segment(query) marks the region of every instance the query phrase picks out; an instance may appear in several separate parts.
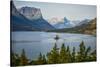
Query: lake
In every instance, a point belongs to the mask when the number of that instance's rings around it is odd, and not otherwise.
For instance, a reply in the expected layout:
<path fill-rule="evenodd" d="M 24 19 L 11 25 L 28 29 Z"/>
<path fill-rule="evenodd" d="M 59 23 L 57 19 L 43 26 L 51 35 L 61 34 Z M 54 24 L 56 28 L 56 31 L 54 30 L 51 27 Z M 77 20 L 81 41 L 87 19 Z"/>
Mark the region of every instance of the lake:
<path fill-rule="evenodd" d="M 60 33 L 44 32 L 28 32 L 30 31 L 26 32 L 22 32 L 22 31 L 20 32 L 12 32 L 12 36 L 11 41 L 12 39 L 11 45 L 12 43 L 12 48 L 13 52 L 18 53 L 16 54 L 21 54 L 23 48 L 24 49 L 25 49 L 26 54 L 28 58 L 32 60 L 36 60 L 40 52 L 43 54 L 45 54 L 51 50 L 55 44 L 56 40 L 54 39 L 56 35 L 59 35 L 59 39 L 60 38 L 57 42 L 58 49 L 59 48 L 60 48 L 63 42 L 67 48 L 67 46 L 69 46 L 71 51 L 72 51 L 72 48 L 75 47 L 77 52 L 79 49 L 79 45 L 83 40 L 86 47 L 91 46 L 92 50 L 92 51 L 96 49 L 96 37 L 95 37 L 91 35 L 80 34 L 64 33 Z"/>

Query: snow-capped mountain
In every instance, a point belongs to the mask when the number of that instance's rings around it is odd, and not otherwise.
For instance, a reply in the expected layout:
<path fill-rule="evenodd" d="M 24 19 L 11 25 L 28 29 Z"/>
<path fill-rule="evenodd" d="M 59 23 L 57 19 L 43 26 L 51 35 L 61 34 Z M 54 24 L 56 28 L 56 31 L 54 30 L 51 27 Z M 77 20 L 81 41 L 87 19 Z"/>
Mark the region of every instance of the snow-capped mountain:
<path fill-rule="evenodd" d="M 76 20 L 72 21 L 68 19 L 65 17 L 63 18 L 53 18 L 50 20 L 48 20 L 49 23 L 53 25 L 56 29 L 69 28 L 76 27 L 74 26 L 79 26 L 83 24 L 87 24 L 90 20 L 88 19 L 80 20 Z"/>
<path fill-rule="evenodd" d="M 70 21 L 65 17 L 64 17 L 63 21 L 58 23 L 54 25 L 55 28 L 60 29 L 65 28 L 69 28 L 73 27 L 73 24 L 70 22 L 72 21 Z"/>
<path fill-rule="evenodd" d="M 55 24 L 59 23 L 63 23 L 64 22 L 63 18 L 54 17 L 50 19 L 47 19 L 47 20 L 50 24 L 54 26 Z"/>
<path fill-rule="evenodd" d="M 69 28 L 73 27 L 74 26 L 73 22 L 72 22 L 65 17 L 63 18 L 53 18 L 50 20 L 48 20 L 49 23 L 53 25 L 56 29 Z"/>

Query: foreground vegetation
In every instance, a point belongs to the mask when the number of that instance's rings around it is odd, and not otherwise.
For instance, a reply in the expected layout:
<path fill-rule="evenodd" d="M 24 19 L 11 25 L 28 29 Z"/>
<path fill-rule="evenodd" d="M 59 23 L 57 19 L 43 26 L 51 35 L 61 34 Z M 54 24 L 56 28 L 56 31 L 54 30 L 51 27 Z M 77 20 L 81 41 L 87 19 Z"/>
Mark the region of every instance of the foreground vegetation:
<path fill-rule="evenodd" d="M 82 41 L 79 46 L 79 50 L 77 53 L 75 48 L 74 46 L 72 51 L 71 51 L 69 46 L 65 47 L 65 46 L 64 42 L 61 47 L 62 48 L 57 48 L 57 44 L 55 43 L 54 47 L 52 48 L 50 52 L 45 55 L 42 55 L 42 53 L 40 53 L 37 59 L 38 60 L 29 60 L 27 57 L 24 49 L 22 49 L 22 51 L 21 55 L 19 55 L 13 52 L 11 52 L 11 66 L 18 66 L 33 65 L 38 65 L 49 64 L 53 64 L 68 63 L 83 62 L 97 61 L 96 60 L 96 51 L 95 49 L 92 53 L 91 51 L 91 47 L 86 48 L 83 41 Z"/>

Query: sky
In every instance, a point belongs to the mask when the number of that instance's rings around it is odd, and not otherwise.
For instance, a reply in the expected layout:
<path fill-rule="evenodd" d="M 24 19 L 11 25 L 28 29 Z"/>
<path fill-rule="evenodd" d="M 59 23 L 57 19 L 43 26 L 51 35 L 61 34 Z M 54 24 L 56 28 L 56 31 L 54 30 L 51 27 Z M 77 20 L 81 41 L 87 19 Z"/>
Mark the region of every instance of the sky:
<path fill-rule="evenodd" d="M 66 17 L 67 19 L 72 20 L 79 20 L 88 19 L 92 19 L 96 17 L 96 11 L 97 13 L 96 8 L 96 6 L 94 5 L 84 5 L 70 4 L 55 3 L 49 3 L 41 2 L 27 1 L 16 1 L 14 0 L 14 5 L 15 3 L 16 8 L 20 8 L 26 6 L 38 8 L 42 9 L 41 10 L 42 15 L 44 19 L 50 19 L 55 17 L 60 18 Z"/>

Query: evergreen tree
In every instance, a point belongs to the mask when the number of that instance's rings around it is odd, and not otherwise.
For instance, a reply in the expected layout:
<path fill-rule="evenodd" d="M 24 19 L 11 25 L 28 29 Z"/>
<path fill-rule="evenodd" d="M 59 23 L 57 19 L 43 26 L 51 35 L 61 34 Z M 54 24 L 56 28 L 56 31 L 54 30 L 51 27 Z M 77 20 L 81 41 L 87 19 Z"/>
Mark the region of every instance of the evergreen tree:
<path fill-rule="evenodd" d="M 79 53 L 78 51 L 77 61 L 79 62 L 84 61 L 85 53 L 85 46 L 83 41 L 82 41 L 79 46 L 80 48 Z"/>
<path fill-rule="evenodd" d="M 37 61 L 37 64 L 46 64 L 47 63 L 46 60 L 45 55 L 41 56 L 43 55 L 40 53 Z"/>
<path fill-rule="evenodd" d="M 67 63 L 70 63 L 71 61 L 71 54 L 69 46 L 67 46 L 67 51 L 66 49 L 67 57 Z"/>
<path fill-rule="evenodd" d="M 88 47 L 86 50 L 86 48 L 83 41 L 82 41 L 80 45 L 80 51 L 78 52 L 77 61 L 79 62 L 90 61 L 90 57 L 89 59 L 90 54 L 89 54 L 91 50 L 91 47 Z"/>
<path fill-rule="evenodd" d="M 11 56 L 11 64 L 12 66 L 16 66 L 16 58 L 14 53 L 12 51 Z"/>
<path fill-rule="evenodd" d="M 11 66 L 18 66 L 20 62 L 20 60 L 18 54 L 15 54 L 13 51 L 11 54 Z"/>
<path fill-rule="evenodd" d="M 89 52 L 91 51 L 91 47 L 88 47 L 85 52 L 85 57 L 88 56 Z"/>
<path fill-rule="evenodd" d="M 26 56 L 25 50 L 23 48 L 22 51 L 20 59 L 20 65 L 22 66 L 23 65 L 27 65 L 28 64 L 28 60 Z"/>
<path fill-rule="evenodd" d="M 60 61 L 59 59 L 60 63 L 66 63 L 67 61 L 67 57 L 66 48 L 64 44 L 64 42 L 61 47 L 60 54 Z"/>
<path fill-rule="evenodd" d="M 43 56 L 43 64 L 46 64 L 47 62 L 44 54 Z"/>
<path fill-rule="evenodd" d="M 75 51 L 75 47 L 73 47 L 72 58 L 72 62 L 75 62 L 75 56 L 76 52 Z"/>
<path fill-rule="evenodd" d="M 57 47 L 56 42 L 55 45 L 51 51 L 51 52 L 47 54 L 47 60 L 49 64 L 54 64 L 59 63 L 59 49 Z"/>
<path fill-rule="evenodd" d="M 96 61 L 97 60 L 96 57 L 96 50 L 92 51 L 94 52 L 91 52 L 90 56 L 91 54 L 91 61 Z"/>
<path fill-rule="evenodd" d="M 42 54 L 40 52 L 37 62 L 37 64 L 43 64 Z"/>

